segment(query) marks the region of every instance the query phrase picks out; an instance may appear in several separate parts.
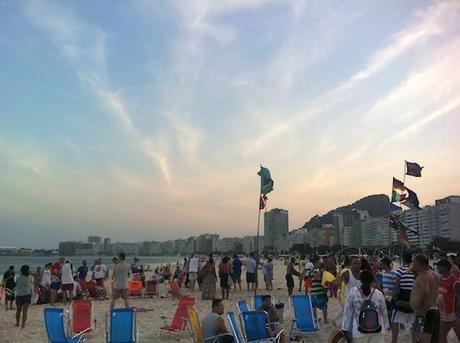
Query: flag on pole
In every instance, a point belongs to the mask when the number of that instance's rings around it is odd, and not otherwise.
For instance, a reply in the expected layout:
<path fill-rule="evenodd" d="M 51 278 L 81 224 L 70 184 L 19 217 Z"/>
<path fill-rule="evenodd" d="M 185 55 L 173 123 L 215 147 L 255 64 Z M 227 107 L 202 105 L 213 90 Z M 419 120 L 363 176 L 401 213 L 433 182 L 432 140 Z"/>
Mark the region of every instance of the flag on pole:
<path fill-rule="evenodd" d="M 416 209 L 420 210 L 421 209 L 419 206 L 419 201 L 416 193 L 413 191 L 407 188 L 406 189 L 408 193 L 407 199 L 402 202 L 402 204 L 410 208 L 411 209 Z"/>
<path fill-rule="evenodd" d="M 407 232 L 408 231 L 416 235 L 420 236 L 420 233 L 417 231 L 409 227 L 403 222 L 400 219 L 399 222 L 399 227 Z"/>
<path fill-rule="evenodd" d="M 417 177 L 421 177 L 421 172 L 424 167 L 423 166 L 421 167 L 418 163 L 405 161 L 406 165 L 406 175 Z"/>
<path fill-rule="evenodd" d="M 262 194 L 260 196 L 259 209 L 261 210 L 265 208 L 267 199 L 268 199 L 266 195 Z"/>
<path fill-rule="evenodd" d="M 393 189 L 395 189 L 399 190 L 403 192 L 405 191 L 404 183 L 401 181 L 393 177 Z"/>
<path fill-rule="evenodd" d="M 405 194 L 401 194 L 397 192 L 393 188 L 392 194 L 392 198 L 391 202 L 400 202 L 406 199 L 407 195 Z"/>
<path fill-rule="evenodd" d="M 271 178 L 270 174 L 269 169 L 266 168 L 261 166 L 261 168 L 259 172 L 258 173 L 261 179 L 261 189 L 260 193 L 264 195 L 265 195 L 272 191 L 273 189 L 274 182 Z"/>

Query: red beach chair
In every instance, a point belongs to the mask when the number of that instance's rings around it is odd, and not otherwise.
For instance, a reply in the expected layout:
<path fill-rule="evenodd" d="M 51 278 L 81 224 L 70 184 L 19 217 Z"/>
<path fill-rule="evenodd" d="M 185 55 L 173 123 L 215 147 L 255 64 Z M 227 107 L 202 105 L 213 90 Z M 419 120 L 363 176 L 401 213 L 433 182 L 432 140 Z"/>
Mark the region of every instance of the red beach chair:
<path fill-rule="evenodd" d="M 145 296 L 151 297 L 159 295 L 158 294 L 158 286 L 156 280 L 148 280 L 147 279 L 146 284 Z"/>
<path fill-rule="evenodd" d="M 82 333 L 93 330 L 92 324 L 93 322 L 93 308 L 91 300 L 87 299 L 83 299 L 79 300 L 72 301 L 71 308 L 71 318 L 72 330 L 74 334 L 78 333 Z"/>
<path fill-rule="evenodd" d="M 180 297 L 180 299 L 175 313 L 170 325 L 166 321 L 167 317 L 162 315 L 161 318 L 165 321 L 165 326 L 161 327 L 161 332 L 166 331 L 170 332 L 183 331 L 187 326 L 188 319 L 187 308 L 188 306 L 193 307 L 194 304 L 196 304 L 196 299 L 186 296 Z"/>
<path fill-rule="evenodd" d="M 168 286 L 169 284 L 171 294 L 173 299 L 180 299 L 182 296 L 182 294 L 178 285 L 176 281 L 175 280 L 172 280 L 168 281 Z"/>
<path fill-rule="evenodd" d="M 142 296 L 142 282 L 140 281 L 131 280 L 129 281 L 128 282 L 128 291 L 130 296 Z"/>

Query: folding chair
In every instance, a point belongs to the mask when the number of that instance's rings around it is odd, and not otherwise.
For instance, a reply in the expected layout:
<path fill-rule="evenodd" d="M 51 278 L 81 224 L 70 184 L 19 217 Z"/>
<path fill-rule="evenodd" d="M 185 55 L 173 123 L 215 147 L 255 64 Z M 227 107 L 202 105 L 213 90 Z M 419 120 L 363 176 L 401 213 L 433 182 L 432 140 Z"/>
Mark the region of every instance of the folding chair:
<path fill-rule="evenodd" d="M 158 294 L 158 285 L 156 281 L 157 280 L 147 280 L 146 283 L 145 296 L 152 297 L 157 296 Z"/>
<path fill-rule="evenodd" d="M 192 306 L 187 306 L 186 309 L 187 309 L 188 321 L 190 328 L 191 335 L 194 343 L 204 343 L 204 338 L 202 330 L 198 316 L 196 312 Z M 223 334 L 210 337 L 206 338 L 206 343 L 218 343 L 220 338 L 226 336 L 232 336 L 228 333 Z"/>
<path fill-rule="evenodd" d="M 72 333 L 84 333 L 92 330 L 93 328 L 92 323 L 93 325 L 93 308 L 91 300 L 87 299 L 83 299 L 79 300 L 74 300 L 71 304 L 71 311 L 70 315 L 71 317 Z"/>
<path fill-rule="evenodd" d="M 131 280 L 129 281 L 128 282 L 128 292 L 130 296 L 142 296 L 142 282 L 140 281 Z"/>
<path fill-rule="evenodd" d="M 290 336 L 297 335 L 304 335 L 317 334 L 320 328 L 318 320 L 314 318 L 310 296 L 306 295 L 293 295 L 289 297 L 289 302 L 292 321 L 290 332 Z"/>
<path fill-rule="evenodd" d="M 237 308 L 240 315 L 242 312 L 249 311 L 249 309 L 247 305 L 246 300 L 238 300 L 237 304 Z"/>
<path fill-rule="evenodd" d="M 180 299 L 182 296 L 180 289 L 176 281 L 174 280 L 170 280 L 169 279 L 168 284 L 170 288 L 171 295 L 173 299 Z"/>
<path fill-rule="evenodd" d="M 67 331 L 64 323 L 64 308 L 44 308 L 44 319 L 46 331 L 49 343 L 75 343 L 84 342 L 84 332 L 72 336 L 68 334 L 69 320 L 67 320 Z"/>
<path fill-rule="evenodd" d="M 247 311 L 240 314 L 243 331 L 244 336 L 247 343 L 254 342 L 279 342 L 281 335 L 283 331 L 279 332 L 276 337 L 269 337 L 267 328 L 268 318 L 268 314 L 263 311 Z"/>
<path fill-rule="evenodd" d="M 106 343 L 135 343 L 139 341 L 136 320 L 136 311 L 132 308 L 114 308 L 109 311 L 107 315 L 106 330 Z"/>
<path fill-rule="evenodd" d="M 187 306 L 193 307 L 196 303 L 196 299 L 187 296 L 181 297 L 177 306 L 176 311 L 172 320 L 169 325 L 166 321 L 167 317 L 163 315 L 161 317 L 164 321 L 165 325 L 161 328 L 161 332 L 166 331 L 170 332 L 183 331 L 187 326 Z"/>
<path fill-rule="evenodd" d="M 234 343 L 245 343 L 245 341 L 240 329 L 238 326 L 237 321 L 233 312 L 229 312 L 228 311 L 227 316 L 231 331 L 232 334 L 234 339 Z"/>

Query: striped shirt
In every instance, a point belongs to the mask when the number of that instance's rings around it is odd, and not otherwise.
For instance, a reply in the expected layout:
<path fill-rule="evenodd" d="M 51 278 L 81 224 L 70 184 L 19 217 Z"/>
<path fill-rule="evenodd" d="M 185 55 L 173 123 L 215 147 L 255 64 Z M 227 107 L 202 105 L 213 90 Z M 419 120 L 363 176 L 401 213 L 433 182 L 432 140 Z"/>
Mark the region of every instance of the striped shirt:
<path fill-rule="evenodd" d="M 312 279 L 312 283 L 310 293 L 312 295 L 317 295 L 327 293 L 327 289 L 322 285 L 322 274 L 319 270 L 315 270 L 314 273 L 314 275 Z"/>
<path fill-rule="evenodd" d="M 395 271 L 395 275 L 400 278 L 400 289 L 411 290 L 412 290 L 414 281 L 416 276 L 412 273 L 407 273 L 406 271 L 408 267 L 403 266 L 399 268 Z"/>
<path fill-rule="evenodd" d="M 396 275 L 394 271 L 390 271 L 388 272 L 384 272 L 382 275 L 382 286 L 384 294 L 391 291 L 392 292 L 394 291 L 395 285 L 395 279 Z"/>

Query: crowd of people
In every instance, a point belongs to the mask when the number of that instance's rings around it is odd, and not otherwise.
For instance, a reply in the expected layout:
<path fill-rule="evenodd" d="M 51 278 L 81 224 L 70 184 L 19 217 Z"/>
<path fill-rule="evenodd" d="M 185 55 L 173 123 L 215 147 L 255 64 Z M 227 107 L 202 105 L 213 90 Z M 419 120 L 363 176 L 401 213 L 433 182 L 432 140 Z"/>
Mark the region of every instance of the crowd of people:
<path fill-rule="evenodd" d="M 431 265 L 426 255 L 413 255 L 406 251 L 400 259 L 393 260 L 385 256 L 364 257 L 360 256 L 304 256 L 284 258 L 287 295 L 292 295 L 296 290 L 310 296 L 314 318 L 318 319 L 320 311 L 323 323 L 328 323 L 328 304 L 331 298 L 336 298 L 341 310 L 333 316 L 332 322 L 350 342 L 382 342 L 386 335 L 391 336 L 391 343 L 397 343 L 401 328 L 410 329 L 416 342 L 447 342 L 447 336 L 451 328 L 460 338 L 460 256 L 442 254 L 435 250 Z M 88 296 L 98 299 L 108 299 L 107 285 L 110 281 L 112 308 L 120 297 L 125 307 L 129 306 L 128 279 L 135 275 L 145 288 L 145 269 L 137 257 L 129 266 L 125 261 L 125 255 L 121 252 L 112 262 L 112 275 L 109 281 L 109 268 L 97 258 L 90 268 L 85 260 L 75 269 L 71 261 L 63 257 L 33 271 L 25 264 L 17 274 L 13 265 L 3 275 L 2 287 L 5 291 L 5 310 L 11 310 L 16 302 L 16 324 L 25 327 L 28 307 L 34 300 L 38 303 L 48 303 L 53 307 L 57 301 L 70 302 L 74 299 Z M 212 308 L 215 313 L 220 314 L 223 304 L 216 296 L 218 285 L 221 291 L 221 299 L 229 299 L 232 292 L 241 293 L 243 289 L 242 282 L 246 281 L 246 290 L 251 293 L 263 283 L 267 294 L 273 291 L 274 264 L 272 256 L 264 256 L 258 259 L 253 253 L 244 258 L 238 255 L 221 257 L 217 262 L 213 255 L 206 256 L 195 254 L 176 264 L 174 272 L 169 264 L 156 267 L 150 278 L 163 285 L 174 278 L 180 287 L 186 287 L 192 292 L 198 287 L 202 300 L 213 300 Z M 262 309 L 270 314 L 270 322 L 277 322 L 272 302 L 265 299 Z M 279 327 L 270 327 L 274 335 L 279 333 Z M 263 281 L 258 279 L 258 268 L 262 273 Z"/>

